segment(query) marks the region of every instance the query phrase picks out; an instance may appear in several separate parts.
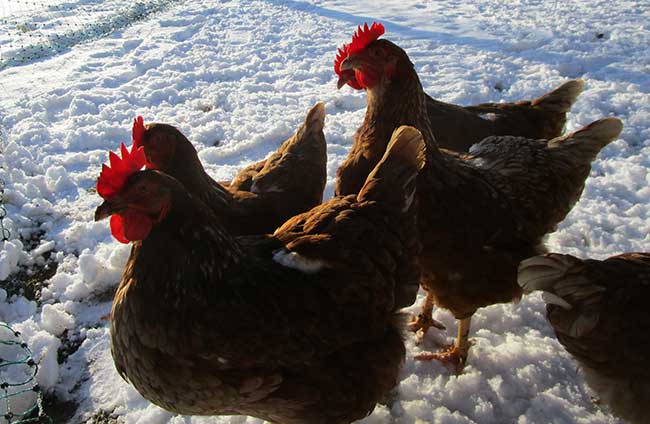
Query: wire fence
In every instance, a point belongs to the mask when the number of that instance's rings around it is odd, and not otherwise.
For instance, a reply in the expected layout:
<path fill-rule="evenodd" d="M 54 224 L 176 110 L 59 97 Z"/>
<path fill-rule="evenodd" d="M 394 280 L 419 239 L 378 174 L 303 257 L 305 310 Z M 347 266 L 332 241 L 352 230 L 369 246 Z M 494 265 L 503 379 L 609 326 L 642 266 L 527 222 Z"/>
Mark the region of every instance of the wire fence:
<path fill-rule="evenodd" d="M 110 34 L 167 8 L 179 0 L 138 0 L 126 2 L 119 1 L 113 2 L 51 0 L 47 1 L 15 0 L 0 0 L 0 71 L 6 68 L 29 63 L 35 60 L 56 55 L 78 44 L 91 41 Z"/>
<path fill-rule="evenodd" d="M 6 209 L 4 205 L 4 191 L 5 181 L 0 177 L 0 237 L 2 241 L 6 241 L 10 239 L 11 235 L 9 229 L 5 227 L 4 222 L 4 218 L 6 217 L 7 213 Z"/>
<path fill-rule="evenodd" d="M 7 215 L 7 211 L 5 205 L 5 200 L 4 198 L 6 182 L 1 176 L 0 178 L 0 240 L 5 241 L 9 240 L 11 236 L 9 229 L 5 227 L 4 223 L 4 219 Z M 6 131 L 2 125 L 0 125 L 0 154 L 4 154 L 5 145 L 7 137 Z M 2 163 L 0 163 L 0 170 L 4 167 Z"/>
<path fill-rule="evenodd" d="M 36 375 L 38 371 L 38 365 L 34 359 L 31 351 L 28 346 L 21 338 L 21 334 L 4 323 L 0 323 L 0 413 L 1 421 L 10 424 L 25 424 L 29 423 L 48 424 L 54 423 L 45 413 L 43 409 L 43 393 L 36 381 Z"/>

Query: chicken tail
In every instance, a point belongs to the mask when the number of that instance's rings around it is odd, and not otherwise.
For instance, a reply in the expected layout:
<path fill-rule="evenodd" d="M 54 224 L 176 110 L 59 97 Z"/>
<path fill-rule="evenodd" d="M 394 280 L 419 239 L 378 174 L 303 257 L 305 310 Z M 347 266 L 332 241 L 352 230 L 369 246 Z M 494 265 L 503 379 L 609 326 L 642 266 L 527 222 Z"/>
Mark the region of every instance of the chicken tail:
<path fill-rule="evenodd" d="M 557 113 L 565 113 L 569 111 L 583 90 L 584 86 L 584 82 L 581 80 L 570 80 L 554 90 L 532 101 L 531 104 L 534 107 L 545 111 Z"/>
<path fill-rule="evenodd" d="M 322 201 L 322 195 L 326 181 L 326 166 L 327 158 L 325 137 L 323 133 L 325 114 L 325 108 L 323 102 L 319 102 L 310 109 L 303 124 L 299 127 L 295 134 L 285 141 L 265 162 L 261 170 L 253 176 L 250 191 L 254 193 L 281 192 L 288 192 L 305 198 L 302 208 L 288 217 L 309 209 Z"/>
<path fill-rule="evenodd" d="M 319 102 L 311 108 L 308 112 L 303 124 L 297 132 L 296 138 L 300 139 L 304 137 L 306 132 L 312 134 L 316 134 L 322 131 L 324 127 L 325 113 L 325 108 L 323 102 Z"/>
<path fill-rule="evenodd" d="M 611 117 L 598 120 L 575 132 L 567 135 L 555 138 L 548 143 L 549 148 L 567 148 L 571 150 L 572 156 L 581 161 L 593 161 L 598 153 L 609 143 L 617 139 L 623 128 L 622 122 L 616 118 Z"/>
<path fill-rule="evenodd" d="M 407 126 L 401 126 L 394 132 L 383 157 L 366 179 L 365 183 L 358 195 L 358 201 L 375 201 L 390 205 L 401 211 L 407 211 L 412 203 L 415 195 L 416 177 L 425 164 L 425 145 L 422 135 L 417 129 Z"/>
<path fill-rule="evenodd" d="M 580 259 L 569 255 L 551 253 L 541 256 L 536 256 L 522 261 L 518 270 L 518 282 L 525 292 L 543 291 L 543 298 L 547 304 L 548 318 L 554 328 L 557 332 L 574 338 L 578 338 L 587 334 L 597 326 L 599 318 L 599 307 L 605 287 L 594 284 L 584 275 L 586 264 Z"/>

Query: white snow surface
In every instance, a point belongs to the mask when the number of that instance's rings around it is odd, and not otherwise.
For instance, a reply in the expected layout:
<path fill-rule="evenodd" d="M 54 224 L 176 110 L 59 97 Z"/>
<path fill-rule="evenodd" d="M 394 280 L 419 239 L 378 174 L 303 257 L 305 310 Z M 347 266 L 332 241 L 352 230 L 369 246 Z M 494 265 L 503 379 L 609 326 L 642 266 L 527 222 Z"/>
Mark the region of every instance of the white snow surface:
<path fill-rule="evenodd" d="M 649 251 L 650 172 L 650 3 L 626 1 L 473 1 L 365 0 L 349 1 L 246 0 L 214 1 L 186 0 L 102 37 L 55 52 L 43 58 L 0 70 L 1 178 L 4 182 L 8 217 L 3 221 L 12 234 L 0 253 L 0 280 L 22 267 L 42 263 L 44 253 L 51 251 L 59 266 L 42 293 L 42 305 L 0 290 L 0 318 L 21 332 L 40 364 L 38 384 L 60 397 L 80 403 L 72 422 L 84 422 L 101 409 L 128 423 L 257 423 L 261 420 L 243 417 L 177 417 L 150 404 L 116 374 L 110 354 L 106 294 L 117 286 L 130 249 L 111 238 L 107 222 L 93 223 L 93 210 L 101 201 L 92 189 L 108 151 L 130 139 L 131 120 L 139 113 L 148 121 L 175 123 L 194 143 L 207 170 L 218 180 L 231 179 L 240 168 L 269 154 L 301 123 L 309 106 L 324 100 L 327 112 L 325 132 L 328 143 L 328 179 L 326 198 L 332 195 L 336 168 L 346 155 L 365 111 L 365 93 L 346 88 L 337 90 L 332 64 L 336 48 L 349 40 L 356 25 L 377 20 L 386 25 L 386 37 L 403 47 L 411 57 L 427 92 L 437 99 L 461 104 L 534 98 L 572 78 L 583 78 L 587 86 L 569 116 L 567 130 L 575 130 L 603 116 L 618 116 L 626 125 L 620 139 L 605 148 L 595 163 L 580 202 L 548 241 L 549 250 L 599 258 L 627 251 Z M 475 342 L 464 374 L 458 377 L 442 364 L 413 361 L 412 354 L 452 341 L 456 323 L 448 312 L 440 310 L 434 316 L 448 327 L 447 333 L 430 334 L 421 348 L 407 335 L 408 355 L 396 397 L 389 406 L 379 405 L 364 423 L 617 423 L 605 408 L 595 404 L 574 360 L 563 350 L 546 321 L 541 296 L 530 296 L 517 303 L 484 308 L 475 315 L 471 336 Z M 128 2 L 103 0 L 51 1 L 69 6 L 118 13 Z M 55 355 L 65 331 L 84 343 L 61 365 Z M 16 18 L 38 23 L 61 18 L 61 14 L 22 11 Z M 40 230 L 46 232 L 39 246 L 29 252 L 20 240 Z M 0 54 L 15 54 L 1 43 Z M 423 294 L 408 312 L 418 311 Z"/>

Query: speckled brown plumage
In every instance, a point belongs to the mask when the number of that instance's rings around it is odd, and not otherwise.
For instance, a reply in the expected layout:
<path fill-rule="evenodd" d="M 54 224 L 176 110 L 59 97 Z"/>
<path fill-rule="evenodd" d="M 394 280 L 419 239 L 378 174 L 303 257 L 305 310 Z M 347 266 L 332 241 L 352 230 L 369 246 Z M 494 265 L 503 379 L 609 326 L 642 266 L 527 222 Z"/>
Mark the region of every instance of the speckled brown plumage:
<path fill-rule="evenodd" d="M 416 258 L 419 248 L 413 203 L 416 177 L 424 162 L 424 143 L 416 129 L 402 129 L 388 153 L 369 177 L 360 194 L 336 198 L 288 221 L 271 236 L 231 236 L 215 217 L 214 212 L 172 178 L 157 171 L 140 171 L 128 180 L 123 191 L 127 192 L 145 178 L 161 191 L 154 196 L 171 199 L 168 212 L 143 241 L 135 243 L 113 304 L 111 327 L 112 352 L 117 369 L 147 399 L 168 410 L 186 415 L 251 415 L 279 423 L 347 423 L 364 417 L 398 383 L 398 372 L 405 353 L 398 310 L 416 300 L 419 276 Z M 119 205 L 121 194 L 109 204 Z"/>
<path fill-rule="evenodd" d="M 302 126 L 269 157 L 246 168 L 236 176 L 231 183 L 221 184 L 213 180 L 205 171 L 191 142 L 177 129 L 170 125 L 157 123 L 147 124 L 142 143 L 151 162 L 155 163 L 155 169 L 159 169 L 176 178 L 216 212 L 223 225 L 234 234 L 260 234 L 272 232 L 290 217 L 303 212 L 321 203 L 326 179 L 326 143 L 323 132 L 325 114 L 324 105 L 318 102 L 308 113 Z"/>
<path fill-rule="evenodd" d="M 543 251 L 542 238 L 560 222 L 579 198 L 590 170 L 590 164 L 600 150 L 620 133 L 622 126 L 619 120 L 611 118 L 599 121 L 574 134 L 548 141 L 511 137 L 491 137 L 474 146 L 468 155 L 459 155 L 438 148 L 426 107 L 426 97 L 412 64 L 403 50 L 387 40 L 379 39 L 340 66 L 348 68 L 357 64 L 373 67 L 375 73 L 382 76 L 376 86 L 367 89 L 368 105 L 364 122 L 357 132 L 350 154 L 338 171 L 337 194 L 353 193 L 385 149 L 390 132 L 399 125 L 412 125 L 421 131 L 427 145 L 427 165 L 418 178 L 419 213 L 418 218 L 423 249 L 420 259 L 423 274 L 422 285 L 428 292 L 427 308 L 434 304 L 450 310 L 457 319 L 470 317 L 478 308 L 500 302 L 507 302 L 521 297 L 521 290 L 516 281 L 517 266 L 521 260 Z M 389 76 L 385 76 L 377 56 L 392 67 Z M 430 324 L 422 325 L 416 322 L 413 329 L 427 329 Z M 420 318 L 430 320 L 430 308 Z"/>
<path fill-rule="evenodd" d="M 650 299 L 650 253 L 627 253 L 602 260 L 583 260 L 569 255 L 553 254 L 531 258 L 523 261 L 519 269 L 519 282 L 526 291 L 541 290 L 547 293 L 547 316 L 560 342 L 580 363 L 588 384 L 611 409 L 613 413 L 635 424 L 646 423 L 650 414 L 650 369 L 647 364 L 650 353 L 650 311 L 647 304 Z"/>

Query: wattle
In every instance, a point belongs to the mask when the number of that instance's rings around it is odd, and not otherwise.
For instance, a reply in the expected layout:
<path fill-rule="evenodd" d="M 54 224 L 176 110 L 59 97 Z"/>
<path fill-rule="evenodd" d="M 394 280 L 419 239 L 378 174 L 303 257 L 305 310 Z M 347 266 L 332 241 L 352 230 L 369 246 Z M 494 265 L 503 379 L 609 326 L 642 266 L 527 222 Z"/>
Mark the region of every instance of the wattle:
<path fill-rule="evenodd" d="M 121 214 L 112 214 L 110 221 L 111 234 L 120 242 L 125 244 L 133 241 L 142 240 L 146 238 L 151 230 L 153 225 L 152 220 L 146 215 L 140 212 L 133 210 L 128 210 Z"/>

